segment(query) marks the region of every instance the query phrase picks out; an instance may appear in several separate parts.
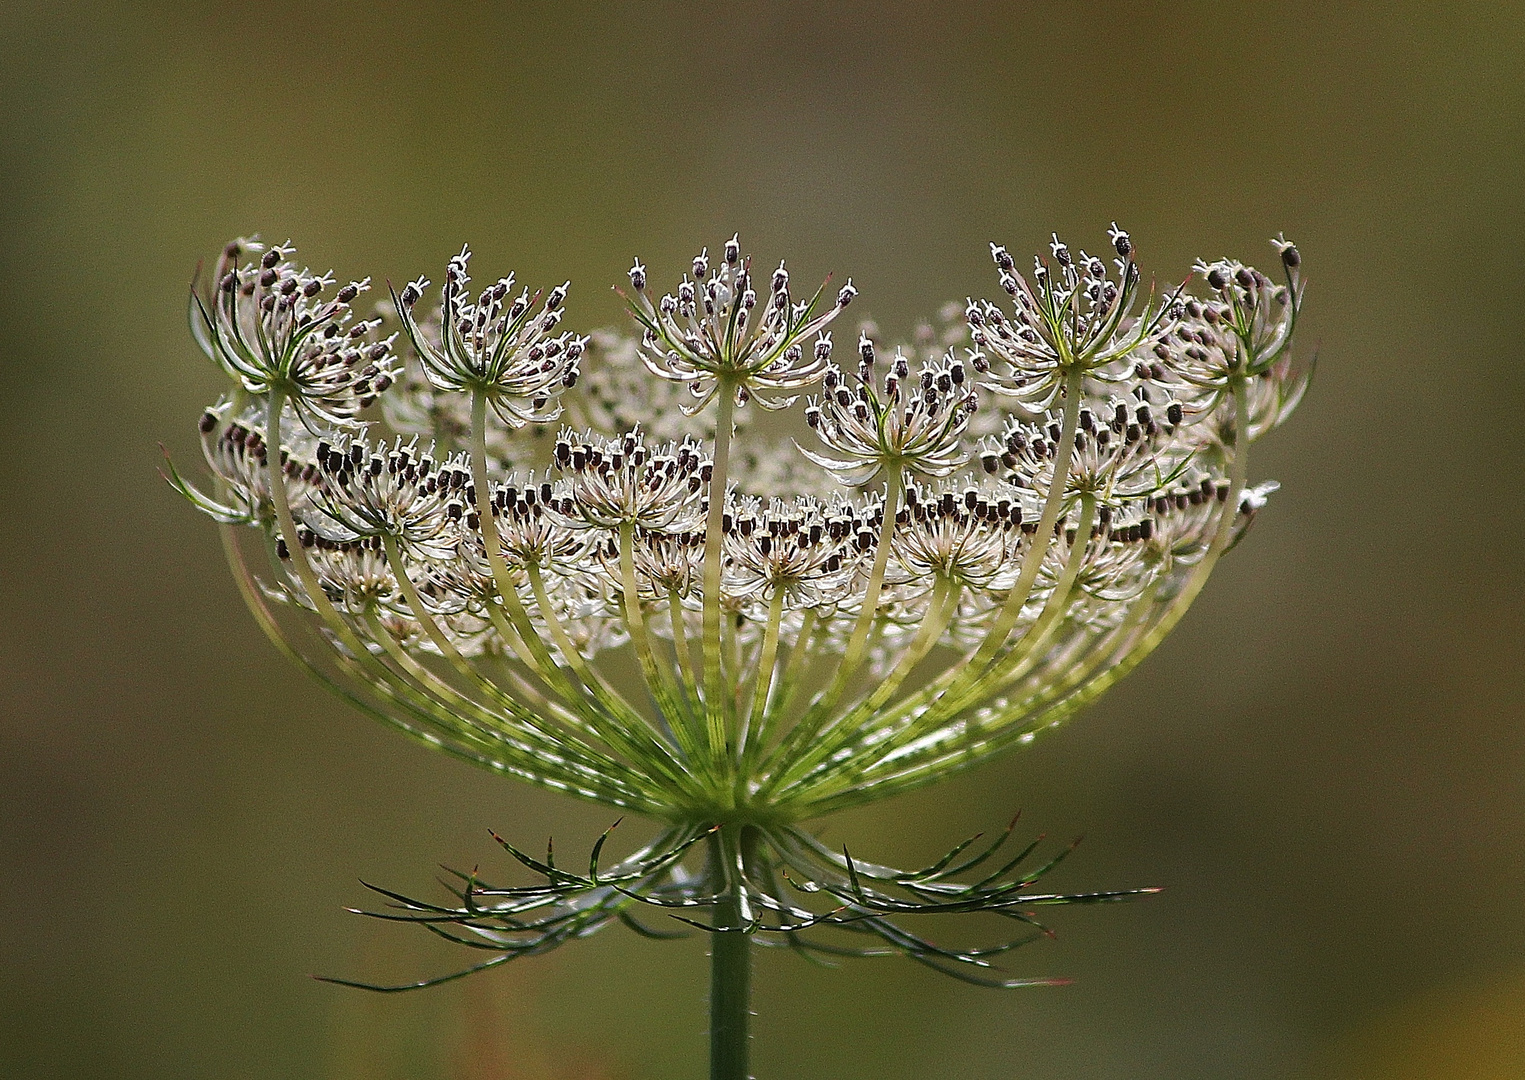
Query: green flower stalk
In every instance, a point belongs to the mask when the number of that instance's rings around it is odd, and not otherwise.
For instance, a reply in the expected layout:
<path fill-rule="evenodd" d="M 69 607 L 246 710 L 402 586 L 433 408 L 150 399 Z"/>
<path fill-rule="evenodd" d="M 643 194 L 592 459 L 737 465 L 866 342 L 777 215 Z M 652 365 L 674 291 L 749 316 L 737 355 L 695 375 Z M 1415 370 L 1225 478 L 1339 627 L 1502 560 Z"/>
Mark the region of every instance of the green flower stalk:
<path fill-rule="evenodd" d="M 503 846 L 539 880 L 506 887 L 461 874 L 447 905 L 392 894 L 383 918 L 410 921 L 487 955 L 467 970 L 389 990 L 418 988 L 548 950 L 617 921 L 647 936 L 673 936 L 640 913 L 661 913 L 712 934 L 712 1077 L 747 1077 L 751 946 L 783 944 L 808 959 L 895 954 L 984 986 L 1044 984 L 1000 973 L 998 956 L 1044 933 L 1036 908 L 1136 895 L 1039 893 L 1037 881 L 1064 853 L 1029 866 L 1037 845 L 968 841 L 922 870 L 896 871 L 823 846 L 803 823 L 945 779 L 1058 725 L 1138 664 L 1174 626 L 1276 485 L 1248 486 L 1249 445 L 1291 413 L 1308 382 L 1289 354 L 1303 293 L 1298 250 L 1278 237 L 1279 280 L 1232 260 L 1198 264 L 1186 285 L 1161 296 L 1143 285 L 1130 237 L 1113 225 L 1106 261 L 1055 242 L 1026 276 L 1001 246 L 991 250 L 1007 303 L 969 301 L 960 324 L 890 356 L 865 324 L 851 365 L 838 366 L 829 327 L 857 295 L 851 284 L 796 301 L 785 266 L 757 278 L 736 237 L 697 259 L 672 292 L 655 299 L 640 261 L 629 271 L 634 336 L 562 332 L 568 287 L 515 293 L 511 276 L 471 294 L 468 250 L 450 260 L 437 304 L 418 278 L 365 319 L 353 310 L 369 279 L 342 286 L 295 265 L 290 247 L 233 242 L 189 307 L 194 338 L 233 384 L 199 424 L 212 483 L 203 493 L 169 469 L 170 482 L 222 525 L 228 558 L 253 614 L 278 647 L 353 706 L 463 761 L 657 821 L 658 835 L 633 855 L 608 864 L 601 837 L 585 869 Z M 908 916 L 991 912 L 1017 923 L 1019 933 L 988 948 L 942 949 L 904 926 Z M 753 409 L 785 410 L 806 398 L 795 438 L 765 439 L 747 429 Z M 639 685 L 612 674 L 633 659 Z"/>

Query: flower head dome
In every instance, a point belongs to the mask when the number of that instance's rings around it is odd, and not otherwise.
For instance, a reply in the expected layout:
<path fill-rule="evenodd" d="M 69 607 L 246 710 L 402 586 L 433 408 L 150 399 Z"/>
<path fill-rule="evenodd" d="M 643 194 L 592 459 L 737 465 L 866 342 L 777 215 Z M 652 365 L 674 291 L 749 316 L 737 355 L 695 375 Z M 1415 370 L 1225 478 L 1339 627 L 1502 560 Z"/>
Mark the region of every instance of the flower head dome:
<path fill-rule="evenodd" d="M 231 244 L 191 310 L 198 343 L 232 378 L 227 397 L 199 423 L 212 486 L 202 493 L 171 471 L 171 481 L 227 529 L 235 568 L 262 626 L 345 699 L 425 742 L 486 768 L 665 822 L 664 839 L 620 868 L 620 890 L 548 867 L 571 934 L 616 916 L 634 893 L 682 907 L 721 889 L 750 924 L 789 934 L 833 918 L 931 962 L 936 950 L 884 921 L 893 905 L 795 823 L 928 784 L 1025 742 L 1068 717 L 1142 660 L 1176 624 L 1274 487 L 1249 485 L 1250 444 L 1286 418 L 1307 384 L 1290 351 L 1303 291 L 1298 249 L 1278 237 L 1280 281 L 1232 259 L 1200 264 L 1184 288 L 1157 299 L 1142 282 L 1130 236 L 1113 226 L 1110 263 L 1055 240 L 1026 276 L 1003 247 L 992 248 L 1005 305 L 971 299 L 959 326 L 884 353 L 867 332 L 849 369 L 838 366 L 828 325 L 855 296 L 852 286 L 796 300 L 786 267 L 758 273 L 735 239 L 697 257 L 672 292 L 654 298 L 640 261 L 629 271 L 634 335 L 562 331 L 566 286 L 533 295 L 505 277 L 470 297 L 467 250 L 449 261 L 437 313 L 414 318 L 428 283 L 419 278 L 393 299 L 407 354 L 395 361 L 383 324 L 350 313 L 365 280 L 341 288 L 289 262 L 290 249 Z M 781 865 L 835 897 L 830 913 L 806 911 L 773 872 Z M 682 870 L 683 853 L 718 828 L 728 837 L 704 878 Z M 809 393 L 806 405 L 765 435 L 742 426 L 752 404 L 779 411 Z M 491 940 L 509 956 L 518 930 L 505 923 Z M 943 895 L 907 876 L 922 905 Z M 1005 910 L 989 888 L 968 904 Z M 262 547 L 272 559 L 256 572 L 245 555 Z"/>

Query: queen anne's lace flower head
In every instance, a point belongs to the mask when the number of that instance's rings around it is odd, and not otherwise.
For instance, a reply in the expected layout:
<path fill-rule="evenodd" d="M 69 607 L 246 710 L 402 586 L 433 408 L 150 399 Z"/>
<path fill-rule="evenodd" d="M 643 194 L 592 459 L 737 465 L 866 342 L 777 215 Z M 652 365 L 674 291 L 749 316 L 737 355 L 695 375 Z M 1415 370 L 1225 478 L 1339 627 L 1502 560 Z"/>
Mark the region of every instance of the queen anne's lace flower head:
<path fill-rule="evenodd" d="M 320 442 L 317 448 L 317 466 L 325 481 L 313 501 L 318 512 L 307 519 L 313 530 L 325 538 L 342 542 L 358 539 L 396 540 L 407 554 L 436 560 L 448 558 L 454 552 L 465 507 L 461 491 L 470 477 L 463 459 L 452 459 L 438 466 L 430 451 L 421 451 L 415 441 L 404 444 L 399 436 L 391 448 L 372 447 L 362 438 L 346 438 L 336 443 Z"/>
<path fill-rule="evenodd" d="M 1295 408 L 1307 386 L 1311 367 L 1294 378 L 1289 350 L 1302 302 L 1303 287 L 1298 250 L 1280 237 L 1274 242 L 1282 257 L 1283 283 L 1274 282 L 1260 271 L 1231 259 L 1197 263 L 1195 271 L 1207 285 L 1208 296 L 1190 299 L 1183 305 L 1185 316 L 1173 332 L 1163 335 L 1151 350 L 1161 371 L 1155 379 L 1187 403 L 1188 413 L 1216 422 L 1221 418 L 1221 405 L 1236 383 L 1244 385 L 1250 398 L 1247 432 L 1252 441 L 1276 426 Z M 1223 432 L 1214 433 L 1221 444 Z"/>
<path fill-rule="evenodd" d="M 724 584 L 736 597 L 758 600 L 764 607 L 778 597 L 785 610 L 828 608 L 845 598 L 858 568 L 850 531 L 851 519 L 808 496 L 765 505 L 762 500 L 744 497 L 733 501 L 724 525 L 727 571 Z"/>
<path fill-rule="evenodd" d="M 274 521 L 274 507 L 270 487 L 269 450 L 260 433 L 258 419 L 248 415 L 230 418 L 231 404 L 226 402 L 205 411 L 199 424 L 205 461 L 222 489 L 223 503 L 204 497 L 172 476 L 173 483 L 221 524 L 268 525 Z M 295 437 L 298 448 L 283 450 L 280 466 L 288 497 L 293 505 L 307 506 L 322 481 L 312 454 L 312 440 Z"/>
<path fill-rule="evenodd" d="M 580 438 L 569 431 L 558 440 L 554 449 L 555 469 L 569 479 L 566 498 L 554 502 L 569 525 L 613 529 L 628 525 L 649 531 L 679 532 L 698 527 L 703 489 L 713 465 L 704 459 L 696 443 L 686 442 L 650 451 L 638 431 L 614 439 Z"/>
<path fill-rule="evenodd" d="M 1125 402 L 1111 401 L 1100 414 L 1085 405 L 1077 410 L 1077 428 L 1069 444 L 1062 443 L 1062 418 L 1052 413 L 1036 425 L 1013 417 L 1000 440 L 987 440 L 980 454 L 981 467 L 989 474 L 1002 474 L 1005 482 L 1020 491 L 1047 493 L 1054 489 L 1056 474 L 1064 473 L 1059 487 L 1068 505 L 1085 494 L 1108 506 L 1121 506 L 1148 496 L 1172 483 L 1192 459 L 1193 449 L 1176 439 L 1176 426 L 1167 417 L 1182 418 L 1177 408 L 1167 408 L 1164 423 L 1156 423 L 1149 405 L 1139 404 L 1131 412 Z"/>
<path fill-rule="evenodd" d="M 399 592 L 396 578 L 380 543 L 367 540 L 336 542 L 314 536 L 307 539 L 311 560 L 328 598 L 337 607 L 353 615 L 364 615 L 367 611 L 390 612 L 397 610 L 406 616 L 406 607 Z"/>
<path fill-rule="evenodd" d="M 735 239 L 695 259 L 672 293 L 653 298 L 642 263 L 629 271 L 634 335 L 562 331 L 566 285 L 535 295 L 504 278 L 470 296 L 467 250 L 449 262 L 438 308 L 416 316 L 428 282 L 414 280 L 374 319 L 352 313 L 366 280 L 343 286 L 295 266 L 289 248 L 233 243 L 190 308 L 197 341 L 232 379 L 226 396 L 199 421 L 211 487 L 199 492 L 170 468 L 170 482 L 226 527 L 241 586 L 263 627 L 349 701 L 429 744 L 499 773 L 664 820 L 672 828 L 626 883 L 692 906 L 722 887 L 763 928 L 788 934 L 834 917 L 932 963 L 948 956 L 883 920 L 857 871 L 792 823 L 924 785 L 1026 742 L 1068 717 L 1143 659 L 1173 627 L 1275 488 L 1249 482 L 1248 450 L 1294 409 L 1308 382 L 1291 349 L 1304 289 L 1299 251 L 1278 237 L 1279 280 L 1232 259 L 1199 264 L 1183 288 L 1155 297 L 1136 264 L 1131 237 L 1113 226 L 1107 261 L 1055 240 L 1026 276 L 1002 247 L 992 249 L 1006 305 L 971 299 L 900 347 L 881 350 L 866 325 L 851 364 L 838 361 L 828 325 L 854 297 L 852 286 L 796 300 L 785 265 L 757 274 Z M 631 896 L 591 875 L 565 910 L 569 937 L 616 915 Z M 838 914 L 804 913 L 773 872 L 778 865 L 830 884 Z M 725 883 L 673 869 L 712 826 L 753 839 L 714 841 Z M 803 409 L 751 429 L 748 402 L 779 410 L 808 393 Z M 391 355 L 393 317 L 407 345 L 401 363 Z M 258 573 L 245 560 L 258 548 L 270 558 Z M 558 889 L 576 876 L 546 866 Z"/>
<path fill-rule="evenodd" d="M 644 531 L 637 532 L 633 556 L 640 594 L 643 600 L 676 600 L 680 605 L 698 592 L 699 583 L 702 579 L 703 533 L 694 531 L 670 532 Z M 618 574 L 619 545 L 609 540 L 600 551 L 607 573 Z M 680 610 L 679 619 L 684 617 Z"/>
<path fill-rule="evenodd" d="M 837 363 L 827 326 L 855 293 L 795 300 L 785 266 L 758 275 L 735 239 L 697 258 L 672 293 L 654 299 L 639 261 L 630 271 L 636 337 L 562 331 L 566 286 L 533 294 L 506 277 L 470 295 L 467 249 L 449 262 L 437 311 L 414 317 L 428 284 L 420 278 L 393 296 L 409 354 L 400 368 L 380 321 L 351 314 L 365 280 L 343 287 L 294 265 L 289 248 L 233 243 L 191 306 L 198 342 L 234 379 L 229 397 L 200 421 L 212 490 L 172 481 L 223 524 L 252 526 L 269 536 L 273 575 L 251 591 L 309 609 L 335 653 L 333 676 L 368 682 L 371 706 L 475 761 L 594 798 L 682 821 L 734 815 L 792 819 L 910 788 L 987 757 L 1079 706 L 1093 681 L 1135 665 L 1175 621 L 1272 490 L 1248 485 L 1247 446 L 1291 412 L 1307 383 L 1289 351 L 1304 288 L 1298 250 L 1279 237 L 1280 281 L 1232 259 L 1197 264 L 1187 288 L 1158 299 L 1143 285 L 1130 237 L 1113 226 L 1108 262 L 1055 240 L 1028 276 L 1000 246 L 992 250 L 1009 309 L 979 299 L 884 356 L 866 325 L 848 371 Z M 791 439 L 757 438 L 736 424 L 748 400 L 778 409 L 814 386 Z M 607 651 L 629 651 L 647 685 L 634 696 L 597 664 Z M 381 397 L 389 435 L 364 411 Z"/>
<path fill-rule="evenodd" d="M 582 572 L 593 548 L 593 539 L 586 530 L 568 523 L 553 508 L 561 503 L 549 481 L 537 481 L 531 476 L 521 480 L 511 476 L 506 483 L 494 485 L 491 502 L 501 554 L 506 565 L 518 575 L 533 568 L 564 576 Z M 475 538 L 479 523 L 476 512 L 467 515 L 467 532 Z"/>
<path fill-rule="evenodd" d="M 1024 513 L 1021 499 L 1005 495 L 993 497 L 975 486 L 961 489 L 928 490 L 908 489 L 904 524 L 893 536 L 893 556 L 906 581 L 940 580 L 979 591 L 1009 587 L 1026 539 L 1022 528 Z"/>

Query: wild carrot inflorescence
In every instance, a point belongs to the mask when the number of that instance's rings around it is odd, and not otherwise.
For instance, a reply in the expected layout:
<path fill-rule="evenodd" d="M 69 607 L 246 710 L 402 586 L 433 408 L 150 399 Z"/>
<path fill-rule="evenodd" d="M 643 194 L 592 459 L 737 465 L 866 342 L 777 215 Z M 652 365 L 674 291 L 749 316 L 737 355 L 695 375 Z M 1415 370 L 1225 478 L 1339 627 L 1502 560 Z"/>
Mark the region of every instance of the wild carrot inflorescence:
<path fill-rule="evenodd" d="M 1002 246 L 991 250 L 1005 302 L 969 301 L 960 327 L 888 350 L 866 324 L 849 363 L 839 363 L 830 328 L 856 295 L 851 284 L 796 299 L 785 265 L 757 274 L 734 236 L 658 298 L 639 260 L 629 272 L 634 336 L 560 332 L 568 286 L 532 293 L 507 277 L 471 294 L 467 250 L 448 261 L 440 296 L 420 277 L 364 318 L 354 312 L 369 279 L 342 286 L 296 266 L 290 247 L 233 242 L 189 307 L 195 340 L 234 384 L 199 423 L 213 485 L 203 493 L 169 470 L 172 483 L 219 522 L 245 599 L 275 643 L 351 704 L 433 746 L 494 771 L 658 820 L 659 836 L 621 863 L 574 872 L 508 847 L 543 882 L 504 889 L 463 874 L 450 906 L 390 896 L 391 912 L 491 954 L 471 971 L 547 950 L 616 919 L 650 934 L 633 912 L 658 908 L 715 932 L 715 1075 L 744 1074 L 748 942 L 785 944 L 808 956 L 897 953 L 978 983 L 1022 985 L 993 973 L 991 957 L 1040 933 L 1035 906 L 1128 896 L 1034 893 L 1042 872 L 996 856 L 1003 843 L 963 846 L 919 872 L 894 871 L 823 847 L 800 823 L 943 779 L 1060 723 L 1139 663 L 1177 622 L 1276 485 L 1248 486 L 1248 447 L 1291 412 L 1308 381 L 1288 353 L 1303 294 L 1298 250 L 1278 237 L 1276 279 L 1232 260 L 1198 264 L 1186 286 L 1158 293 L 1143 282 L 1130 237 L 1113 225 L 1104 258 L 1054 242 L 1026 275 Z M 1024 924 L 1024 934 L 990 949 L 942 949 L 900 925 L 902 915 L 990 911 Z M 743 428 L 753 407 L 784 410 L 805 397 L 796 437 L 764 441 Z M 815 935 L 823 927 L 878 939 L 864 950 Z M 611 673 L 629 656 L 642 677 L 637 693 Z M 261 545 L 269 568 L 256 573 L 248 558 Z"/>

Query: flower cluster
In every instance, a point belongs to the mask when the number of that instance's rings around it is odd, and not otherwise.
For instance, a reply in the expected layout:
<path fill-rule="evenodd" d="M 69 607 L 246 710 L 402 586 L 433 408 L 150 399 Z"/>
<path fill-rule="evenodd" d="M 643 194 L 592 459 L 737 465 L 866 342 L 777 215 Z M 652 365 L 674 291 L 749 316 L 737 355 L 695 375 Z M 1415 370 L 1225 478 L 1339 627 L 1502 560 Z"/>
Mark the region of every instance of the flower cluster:
<path fill-rule="evenodd" d="M 251 239 L 229 242 L 217 264 L 210 293 L 191 292 L 190 323 L 200 349 L 251 396 L 283 393 L 306 428 L 315 432 L 327 426 L 343 427 L 390 387 L 395 378 L 391 337 L 378 339 L 379 320 L 353 320 L 352 305 L 369 287 L 369 279 L 347 283 L 328 300 L 324 294 L 335 284 L 331 274 L 315 274 L 290 262 L 290 245 L 266 247 Z M 245 255 L 260 257 L 239 266 L 237 261 Z"/>
<path fill-rule="evenodd" d="M 837 458 L 803 448 L 805 457 L 836 475 L 845 484 L 861 487 L 893 469 L 924 477 L 948 477 L 968 460 L 962 444 L 970 420 L 979 406 L 967 365 L 950 354 L 939 363 L 923 363 L 913 381 L 908 360 L 898 351 L 883 382 L 882 395 L 871 382 L 876 346 L 866 334 L 859 341 L 860 361 L 856 379 L 850 380 L 834 366 L 828 366 L 822 377 L 824 392 L 807 406 L 805 420 Z M 989 370 L 984 358 L 976 353 L 971 360 L 976 371 Z"/>
<path fill-rule="evenodd" d="M 674 293 L 652 302 L 642 265 L 631 270 L 637 339 L 602 333 L 592 355 L 586 338 L 560 330 L 567 286 L 533 294 L 505 277 L 470 298 L 467 250 L 450 260 L 436 311 L 419 315 L 427 281 L 409 283 L 377 319 L 351 316 L 363 280 L 322 298 L 332 279 L 295 266 L 290 248 L 238 241 L 222 255 L 210 294 L 192 294 L 197 340 L 235 379 L 230 396 L 200 421 L 214 488 L 204 495 L 174 480 L 220 521 L 264 530 L 277 561 L 250 596 L 289 598 L 318 616 L 316 640 L 339 651 L 311 659 L 378 710 L 484 764 L 611 803 L 682 821 L 744 814 L 791 820 L 903 790 L 972 764 L 1055 723 L 1157 643 L 1265 498 L 1244 472 L 1249 443 L 1285 417 L 1306 385 L 1288 353 L 1303 290 L 1298 249 L 1278 238 L 1281 282 L 1231 259 L 1198 264 L 1189 284 L 1159 301 L 1146 296 L 1130 237 L 1112 228 L 1113 266 L 1057 240 L 1026 276 L 1001 246 L 992 253 L 1009 306 L 971 300 L 963 355 L 932 340 L 883 360 L 869 332 L 859 338 L 855 371 L 836 366 L 826 325 L 853 297 L 850 285 L 824 313 L 793 299 L 784 268 L 757 282 L 735 238 L 713 263 L 702 252 Z M 731 447 L 749 401 L 775 409 L 814 386 L 795 441 Z M 633 695 L 596 658 L 633 650 L 649 685 Z M 363 410 L 380 396 L 396 435 L 379 442 Z M 936 655 L 942 671 L 903 694 L 910 670 Z M 748 482 L 762 473 L 801 478 L 792 493 Z M 405 355 L 394 360 L 384 318 L 400 322 Z M 724 430 L 701 409 L 723 387 Z M 577 751 L 549 757 L 534 748 L 544 739 Z M 546 433 L 558 414 L 586 425 Z M 652 387 L 688 387 L 687 402 Z M 580 382 L 589 355 L 602 362 Z"/>
<path fill-rule="evenodd" d="M 1158 297 L 1143 281 L 1131 237 L 1113 225 L 1108 262 L 1058 241 L 1023 275 L 1004 247 L 991 247 L 1004 302 L 972 300 L 891 353 L 865 324 L 852 371 L 837 366 L 828 326 L 856 295 L 850 282 L 823 308 L 822 290 L 796 301 L 785 266 L 758 277 L 736 238 L 698 256 L 672 293 L 653 299 L 640 261 L 629 272 L 635 334 L 562 332 L 567 286 L 533 294 L 506 277 L 469 296 L 468 251 L 449 260 L 436 304 L 419 277 L 366 319 L 351 313 L 366 280 L 342 286 L 293 264 L 291 248 L 232 243 L 190 309 L 197 342 L 232 378 L 228 394 L 199 424 L 212 485 L 203 493 L 170 469 L 171 482 L 227 528 L 236 571 L 257 617 L 278 643 L 354 704 L 434 746 L 501 773 L 671 822 L 685 844 L 710 824 L 767 830 L 914 788 L 976 764 L 1064 720 L 1143 659 L 1168 634 L 1275 487 L 1248 483 L 1249 446 L 1290 414 L 1308 382 L 1290 352 L 1303 292 L 1299 251 L 1279 237 L 1277 278 L 1230 259 L 1198 264 L 1184 285 Z M 746 428 L 753 407 L 780 411 L 808 393 L 792 438 L 763 442 Z M 254 571 L 236 525 L 264 539 L 270 568 Z M 771 878 L 741 847 L 739 881 Z M 767 889 L 747 902 L 785 904 Z M 801 843 L 769 833 L 776 851 Z"/>
<path fill-rule="evenodd" d="M 742 254 L 738 236 L 723 245 L 723 256 L 712 270 L 707 248 L 692 260 L 692 276 L 685 275 L 674 291 L 652 302 L 645 268 L 637 259 L 628 275 L 635 294 L 629 300 L 630 310 L 641 327 L 641 356 L 654 375 L 688 386 L 695 401 L 685 407 L 696 413 L 723 390 L 741 405 L 755 396 L 763 409 L 785 408 L 795 400 L 792 394 L 819 381 L 832 353 L 830 336 L 817 334 L 857 295 L 850 279 L 839 291 L 834 305 L 818 313 L 824 285 L 807 300 L 793 300 L 789 274 L 782 260 L 765 284 L 753 280 L 750 257 Z M 761 313 L 757 311 L 759 283 L 767 290 Z"/>
<path fill-rule="evenodd" d="M 414 317 L 414 309 L 428 287 L 428 279 L 418 278 L 393 297 L 394 306 L 426 380 L 436 390 L 447 394 L 480 391 L 500 419 L 510 427 L 547 422 L 559 415 L 557 398 L 575 384 L 580 373 L 578 364 L 587 340 L 568 333 L 550 336 L 562 320 L 569 282 L 550 290 L 541 304 L 541 293 L 531 296 L 526 287 L 510 302 L 514 275 L 501 278 L 472 301 L 467 291 L 470 250 L 465 248 L 448 262 L 438 318 L 422 328 Z"/>

